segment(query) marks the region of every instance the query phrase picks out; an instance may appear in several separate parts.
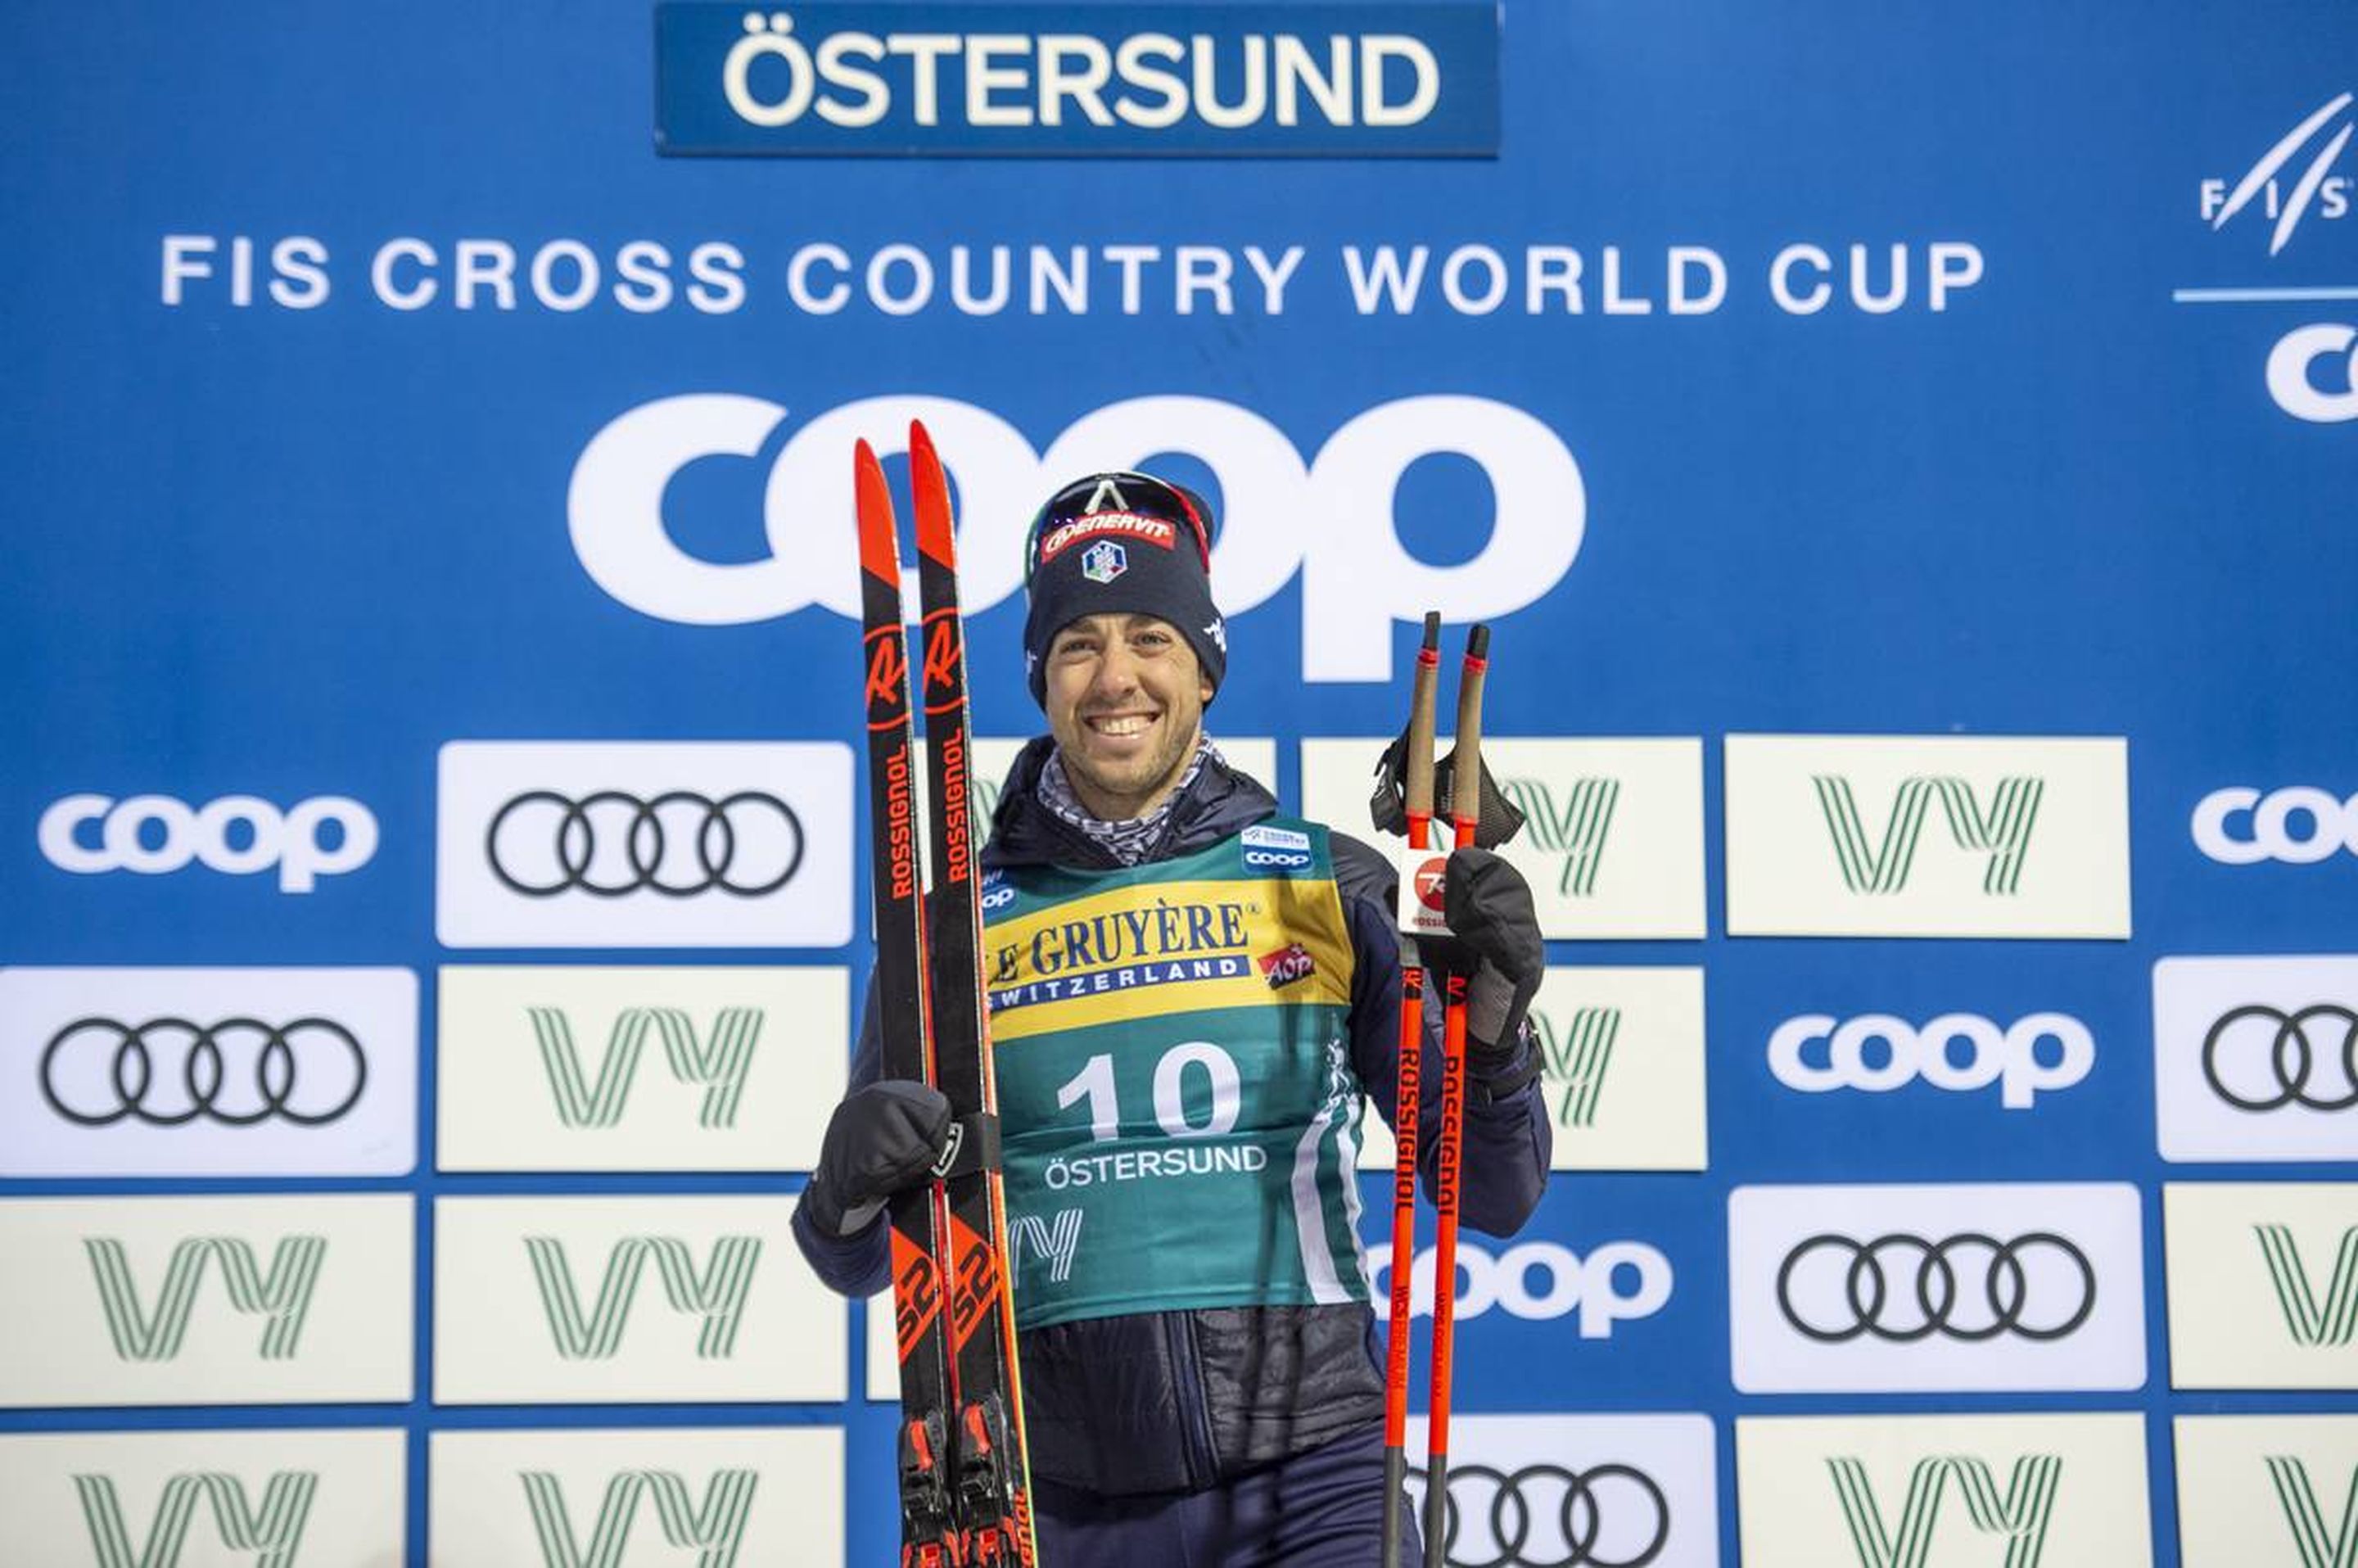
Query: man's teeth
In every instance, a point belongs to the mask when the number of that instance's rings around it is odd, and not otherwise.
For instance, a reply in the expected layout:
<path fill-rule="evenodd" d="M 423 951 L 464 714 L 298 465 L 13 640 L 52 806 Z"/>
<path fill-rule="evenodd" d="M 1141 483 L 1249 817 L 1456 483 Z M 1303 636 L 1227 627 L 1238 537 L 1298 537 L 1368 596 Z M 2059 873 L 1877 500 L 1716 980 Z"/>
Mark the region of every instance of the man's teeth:
<path fill-rule="evenodd" d="M 1103 718 L 1093 720 L 1093 727 L 1101 734 L 1112 737 L 1124 737 L 1141 732 L 1152 723 L 1150 719 L 1137 715 L 1114 718 Z"/>

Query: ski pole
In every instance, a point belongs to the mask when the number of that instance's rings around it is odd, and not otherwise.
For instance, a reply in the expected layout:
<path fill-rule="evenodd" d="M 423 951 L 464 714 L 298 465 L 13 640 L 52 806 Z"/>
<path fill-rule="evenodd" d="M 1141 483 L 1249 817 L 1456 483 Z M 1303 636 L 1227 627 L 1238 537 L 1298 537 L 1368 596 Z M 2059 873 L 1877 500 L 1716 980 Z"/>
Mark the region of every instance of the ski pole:
<path fill-rule="evenodd" d="M 1453 1364 L 1454 1311 L 1466 1036 L 1466 994 L 1469 977 L 1454 968 L 1444 977 L 1444 1074 L 1435 1197 L 1438 1213 L 1434 1262 L 1434 1302 L 1425 1508 L 1425 1568 L 1444 1568 L 1448 1426 Z M 1452 764 L 1451 814 L 1454 848 L 1475 844 L 1480 812 L 1480 731 L 1482 695 L 1487 670 L 1487 627 L 1477 622 L 1469 632 L 1460 680 Z"/>
<path fill-rule="evenodd" d="M 1390 1332 L 1387 1375 L 1385 1487 L 1382 1535 L 1382 1568 L 1397 1568 L 1401 1533 L 1401 1507 L 1407 1470 L 1405 1435 L 1412 1341 L 1414 1203 L 1418 1140 L 1424 971 L 1412 940 L 1401 944 L 1402 979 L 1394 1124 L 1395 1141 Z M 1407 840 L 1412 851 L 1428 849 L 1433 792 L 1434 710 L 1439 661 L 1440 613 L 1427 612 L 1413 677 L 1404 773 Z"/>

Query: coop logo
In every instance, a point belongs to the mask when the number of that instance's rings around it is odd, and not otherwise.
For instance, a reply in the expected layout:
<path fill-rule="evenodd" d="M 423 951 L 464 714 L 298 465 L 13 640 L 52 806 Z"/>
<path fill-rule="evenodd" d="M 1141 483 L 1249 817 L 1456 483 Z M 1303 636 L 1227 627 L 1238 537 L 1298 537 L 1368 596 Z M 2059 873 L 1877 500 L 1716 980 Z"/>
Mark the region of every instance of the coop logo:
<path fill-rule="evenodd" d="M 299 1235 L 281 1238 L 265 1271 L 252 1243 L 236 1238 L 198 1238 L 180 1240 L 172 1249 L 152 1308 L 144 1304 L 120 1239 L 86 1237 L 82 1244 L 95 1279 L 100 1302 L 115 1355 L 126 1361 L 158 1362 L 174 1360 L 180 1353 L 209 1264 L 218 1272 L 234 1310 L 265 1320 L 258 1352 L 265 1360 L 286 1360 L 295 1356 L 329 1246 L 324 1237 Z"/>
<path fill-rule="evenodd" d="M 700 1270 L 688 1244 L 676 1237 L 626 1237 L 614 1245 L 604 1262 L 595 1297 L 585 1312 L 563 1242 L 548 1237 L 525 1237 L 525 1245 L 557 1354 L 568 1360 L 607 1360 L 617 1354 L 643 1271 L 651 1260 L 658 1272 L 664 1295 L 675 1312 L 699 1319 L 695 1355 L 701 1360 L 730 1357 L 763 1247 L 759 1237 L 723 1236 L 713 1244 L 707 1265 Z"/>
<path fill-rule="evenodd" d="M 1548 780 L 1533 777 L 1510 777 L 1502 784 L 1503 794 L 1523 813 L 1532 846 L 1559 858 L 1558 892 L 1567 896 L 1585 898 L 1593 896 L 1621 785 L 1616 778 L 1585 777 L 1571 781 L 1560 799 Z"/>
<path fill-rule="evenodd" d="M 1584 1256 L 1554 1242 L 1526 1241 L 1496 1252 L 1461 1239 L 1455 1257 L 1461 1281 L 1453 1304 L 1457 1321 L 1477 1317 L 1496 1307 L 1526 1321 L 1551 1321 L 1572 1315 L 1583 1339 L 1610 1339 L 1617 1325 L 1650 1318 L 1669 1303 L 1675 1281 L 1668 1257 L 1648 1243 L 1626 1240 L 1601 1244 Z M 1418 1252 L 1412 1266 L 1412 1316 L 1430 1316 L 1433 1309 L 1434 1252 Z M 1368 1249 L 1372 1279 L 1387 1278 L 1392 1256 L 1389 1246 L 1379 1244 Z M 1373 1293 L 1377 1314 L 1389 1317 L 1389 1285 L 1377 1285 Z"/>
<path fill-rule="evenodd" d="M 1974 1531 L 2005 1542 L 2005 1568 L 2039 1568 L 2061 1478 L 2061 1457 L 2039 1454 L 2017 1458 L 2002 1490 L 1989 1464 L 1978 1456 L 1950 1455 L 1920 1460 L 1911 1467 L 1903 1497 L 1897 1509 L 1887 1509 L 1877 1498 L 1863 1461 L 1855 1457 L 1829 1457 L 1827 1465 L 1859 1568 L 1946 1568 L 1933 1554 L 1934 1523 L 1946 1496 L 1955 1493 Z"/>
<path fill-rule="evenodd" d="M 1249 868 L 1283 871 L 1307 870 L 1314 860 L 1309 835 L 1294 830 L 1259 826 L 1246 828 L 1241 836 L 1243 862 Z"/>
<path fill-rule="evenodd" d="M 1801 1093 L 1822 1094 L 1848 1089 L 1872 1094 L 1889 1093 L 1919 1081 L 1952 1092 L 1974 1092 L 1997 1084 L 2001 1104 L 2007 1109 L 2032 1109 L 2037 1094 L 2071 1087 L 2084 1080 L 2095 1062 L 2095 1044 L 2086 1025 L 2067 1014 L 2039 1011 L 2003 1028 L 1985 1016 L 1945 1013 L 1919 1027 L 1890 1014 L 1867 1014 L 1844 1020 L 1820 1013 L 1788 1019 L 1771 1033 L 1767 1049 L 1768 1065 L 1779 1082 Z"/>
<path fill-rule="evenodd" d="M 643 1502 L 651 1502 L 664 1541 L 676 1552 L 695 1552 L 698 1568 L 722 1568 L 738 1561 L 757 1487 L 757 1471 L 733 1468 L 716 1471 L 706 1484 L 700 1505 L 683 1476 L 671 1470 L 631 1469 L 615 1473 L 601 1490 L 586 1546 L 576 1537 L 561 1484 L 551 1472 L 532 1470 L 518 1472 L 545 1568 L 622 1568 L 633 1559 L 628 1544 Z"/>
<path fill-rule="evenodd" d="M 585 1073 L 568 1015 L 559 1008 L 532 1007 L 527 1011 L 559 1120 L 569 1129 L 611 1129 L 621 1121 L 649 1033 L 660 1039 L 668 1072 L 682 1085 L 704 1090 L 698 1125 L 708 1130 L 733 1129 L 763 1020 L 762 1010 L 746 1006 L 720 1009 L 708 1035 L 700 1039 L 689 1013 L 679 1008 L 628 1008 L 617 1013 L 594 1077 Z"/>
<path fill-rule="evenodd" d="M 2327 101 L 2283 135 L 2230 186 L 2225 178 L 2205 178 L 2199 183 L 2198 204 L 2201 218 L 2214 232 L 2247 211 L 2271 224 L 2268 254 L 2280 254 L 2307 216 L 2332 222 L 2348 216 L 2352 209 L 2353 178 L 2334 171 L 2353 134 L 2353 94 L 2345 91 Z"/>
<path fill-rule="evenodd" d="M 36 836 L 43 855 L 58 869 L 81 875 L 125 871 L 145 875 L 178 871 L 194 860 L 226 875 L 251 875 L 276 869 L 282 892 L 309 893 L 320 877 L 353 871 L 372 860 L 380 840 L 376 818 L 361 802 L 338 795 L 306 799 L 285 810 L 250 795 L 224 796 L 197 807 L 172 797 L 150 795 L 122 798 L 81 793 L 56 800 L 40 816 Z"/>
<path fill-rule="evenodd" d="M 1003 872 L 993 871 L 986 874 L 981 883 L 980 906 L 986 913 L 996 913 L 1015 902 L 1017 895 L 1015 888 L 1008 882 Z M 980 792 L 979 787 L 974 793 L 979 806 Z M 997 786 L 991 786 L 994 795 Z"/>
<path fill-rule="evenodd" d="M 2285 412 L 2310 423 L 2337 424 L 2358 420 L 2358 329 L 2339 322 L 2304 326 L 2282 338 L 2269 353 L 2265 376 L 2272 397 Z"/>
<path fill-rule="evenodd" d="M 850 446 L 922 420 L 934 434 L 962 496 L 962 597 L 968 614 L 984 612 L 1021 589 L 1023 530 L 1039 497 L 1076 472 L 1127 470 L 1153 453 L 1190 453 L 1212 469 L 1227 503 L 1212 575 L 1228 616 L 1257 606 L 1301 579 L 1303 678 L 1314 682 L 1390 680 L 1395 625 L 1436 609 L 1454 622 L 1498 618 L 1542 598 L 1565 576 L 1580 548 L 1587 512 L 1580 467 L 1558 436 L 1531 415 L 1499 401 L 1460 395 L 1413 396 L 1382 404 L 1344 423 L 1306 463 L 1290 439 L 1259 414 L 1217 399 L 1167 395 L 1127 399 L 1085 413 L 1040 450 L 999 415 L 960 401 L 914 395 L 861 400 L 812 416 L 782 444 L 773 439 L 789 409 L 771 401 L 727 393 L 659 398 L 622 414 L 592 437 L 574 467 L 567 501 L 571 542 L 585 572 L 619 602 L 658 620 L 701 626 L 747 624 L 819 607 L 853 621 L 860 615 L 855 540 L 836 521 L 852 511 Z M 754 460 L 772 450 L 759 520 L 767 544 L 760 557 L 722 563 L 689 554 L 666 532 L 663 501 L 676 475 L 706 459 Z M 1433 454 L 1462 455 L 1482 470 L 1495 502 L 1484 548 L 1470 560 L 1440 568 L 1417 559 L 1400 541 L 1393 509 L 1398 482 L 1410 467 Z"/>
<path fill-rule="evenodd" d="M 113 1476 L 79 1473 L 72 1477 L 96 1568 L 179 1568 L 200 1506 L 210 1512 L 220 1546 L 231 1552 L 254 1553 L 254 1568 L 294 1568 L 320 1479 L 315 1471 L 279 1471 L 270 1476 L 256 1504 L 239 1477 L 221 1471 L 175 1473 L 165 1483 L 144 1537 L 144 1550 L 133 1551 L 134 1534 L 124 1512 Z M 206 1562 L 218 1561 L 213 1552 L 199 1551 Z"/>
<path fill-rule="evenodd" d="M 1890 894 L 1906 889 L 1931 806 L 1937 798 L 1950 836 L 1959 849 L 1988 856 L 1982 884 L 1984 893 L 2010 897 L 2017 891 L 2044 785 L 2037 777 L 2009 777 L 1997 782 L 1985 812 L 1971 784 L 1957 777 L 1910 777 L 1900 783 L 1878 842 L 1869 838 L 1848 778 L 1828 774 L 1812 779 L 1845 889 L 1855 893 Z"/>
<path fill-rule="evenodd" d="M 2219 789 L 2204 796 L 2194 808 L 2190 827 L 2194 844 L 2207 858 L 2223 864 L 2244 865 L 2271 860 L 2294 864 L 2316 864 L 2345 850 L 2358 852 L 2358 794 L 2343 798 L 2325 789 L 2305 785 L 2280 787 L 2266 794 L 2255 788 L 2239 785 Z"/>
<path fill-rule="evenodd" d="M 734 5 L 668 4 L 657 6 L 659 144 L 667 153 L 1069 156 L 1190 153 L 1217 156 L 1495 154 L 1498 137 L 1498 28 L 1492 8 L 1430 3 L 1382 6 L 1377 29 L 1363 5 L 1242 5 L 1179 0 L 1093 16 L 1087 8 L 1021 0 L 959 9 L 917 32 L 908 9 L 864 0 L 803 0 L 766 11 Z"/>

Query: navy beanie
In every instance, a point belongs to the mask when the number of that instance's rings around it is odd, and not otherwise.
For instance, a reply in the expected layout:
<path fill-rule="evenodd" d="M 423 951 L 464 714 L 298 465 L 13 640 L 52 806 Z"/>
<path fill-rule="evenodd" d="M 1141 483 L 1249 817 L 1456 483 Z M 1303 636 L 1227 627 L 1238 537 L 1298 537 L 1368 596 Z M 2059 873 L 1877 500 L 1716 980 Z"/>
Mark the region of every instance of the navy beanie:
<path fill-rule="evenodd" d="M 1024 634 L 1028 687 L 1044 708 L 1047 650 L 1057 631 L 1083 616 L 1109 613 L 1145 613 L 1168 622 L 1193 645 L 1205 676 L 1217 690 L 1225 675 L 1226 628 L 1210 593 L 1208 560 L 1212 519 L 1208 506 L 1191 490 L 1134 472 L 1109 472 L 1076 480 L 1057 492 L 1035 515 L 1025 543 L 1025 570 L 1029 611 Z"/>

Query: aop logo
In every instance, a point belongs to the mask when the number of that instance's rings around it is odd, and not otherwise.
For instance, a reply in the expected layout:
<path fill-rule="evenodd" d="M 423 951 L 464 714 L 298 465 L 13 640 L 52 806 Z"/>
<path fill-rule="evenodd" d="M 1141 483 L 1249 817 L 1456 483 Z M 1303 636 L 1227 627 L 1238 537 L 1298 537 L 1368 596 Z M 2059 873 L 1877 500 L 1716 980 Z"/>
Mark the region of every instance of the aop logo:
<path fill-rule="evenodd" d="M 1838 775 L 1813 775 L 1819 804 L 1830 832 L 1844 885 L 1853 893 L 1890 894 L 1906 889 L 1925 821 L 1934 799 L 1938 798 L 1952 838 L 1959 849 L 1989 856 L 1982 891 L 2007 897 L 2017 892 L 2044 785 L 2037 777 L 2008 777 L 1998 782 L 1986 812 L 1981 809 L 1972 784 L 1957 777 L 1916 776 L 1901 782 L 1877 848 L 1869 838 L 1847 779 Z"/>
<path fill-rule="evenodd" d="M 688 1243 L 675 1237 L 626 1237 L 611 1249 L 591 1307 L 584 1312 L 563 1243 L 550 1237 L 526 1237 L 525 1243 L 557 1353 L 567 1360 L 609 1360 L 617 1353 L 643 1271 L 651 1260 L 657 1269 L 665 1296 L 674 1311 L 700 1319 L 696 1355 L 700 1359 L 725 1359 L 733 1355 L 736 1336 L 763 1245 L 758 1237 L 723 1236 L 713 1244 L 707 1267 L 699 1271 Z"/>
<path fill-rule="evenodd" d="M 178 1568 L 200 1502 L 210 1509 L 218 1540 L 230 1552 L 256 1553 L 252 1568 L 294 1568 L 319 1483 L 316 1471 L 275 1472 L 265 1485 L 258 1507 L 251 1503 L 241 1478 L 224 1472 L 176 1473 L 164 1485 L 142 1549 L 134 1553 L 132 1535 L 111 1476 L 80 1474 L 73 1477 L 97 1568 Z"/>
<path fill-rule="evenodd" d="M 2055 1455 L 2026 1455 L 2016 1461 L 2005 1490 L 1999 1489 L 1989 1464 L 1977 1456 L 1952 1455 L 1920 1459 L 1911 1468 L 1904 1498 L 1889 1529 L 1862 1460 L 1853 1457 L 1830 1458 L 1827 1463 L 1860 1568 L 1932 1568 L 1934 1525 L 1944 1496 L 1953 1486 L 1975 1530 L 2006 1541 L 2005 1568 L 2039 1568 L 2061 1476 L 2061 1459 Z"/>
<path fill-rule="evenodd" d="M 40 816 L 36 838 L 45 857 L 59 870 L 83 875 L 123 870 L 145 875 L 178 871 L 194 860 L 223 874 L 246 875 L 277 868 L 282 892 L 310 892 L 318 877 L 347 872 L 368 863 L 379 843 L 378 822 L 364 805 L 344 796 L 306 798 L 284 812 L 268 801 L 247 795 L 222 796 L 198 808 L 162 795 L 121 798 L 79 793 L 54 802 Z"/>
<path fill-rule="evenodd" d="M 642 1500 L 651 1498 L 664 1539 L 674 1550 L 697 1552 L 697 1568 L 727 1568 L 738 1560 L 758 1481 L 757 1471 L 733 1468 L 716 1471 L 706 1486 L 702 1504 L 697 1505 L 685 1479 L 675 1471 L 649 1469 L 622 1470 L 611 1477 L 603 1491 L 586 1547 L 577 1541 L 560 1482 L 549 1471 L 519 1472 L 545 1568 L 622 1568 Z"/>
<path fill-rule="evenodd" d="M 705 1090 L 698 1124 L 711 1130 L 733 1128 L 764 1017 L 759 1008 L 733 1007 L 719 1010 L 708 1037 L 701 1041 L 687 1011 L 676 1008 L 628 1008 L 617 1013 L 595 1076 L 586 1076 L 566 1012 L 554 1007 L 534 1007 L 527 1010 L 560 1122 L 572 1129 L 610 1129 L 620 1123 L 649 1033 L 660 1037 L 667 1068 L 679 1084 Z"/>
<path fill-rule="evenodd" d="M 1893 1015 L 1867 1014 L 1844 1021 L 1823 1014 L 1801 1015 L 1779 1025 L 1767 1043 L 1768 1064 L 1779 1083 L 1802 1093 L 1828 1093 L 1845 1088 L 1868 1093 L 1889 1093 L 1920 1079 L 1943 1091 L 1972 1092 L 1999 1083 L 2006 1109 L 2030 1109 L 2038 1092 L 2067 1088 L 2085 1079 L 2096 1058 L 2093 1035 L 2082 1022 L 2059 1012 L 2033 1013 L 2003 1029 L 1988 1018 L 1964 1013 L 1943 1014 L 1918 1028 Z M 2051 1044 L 2053 1061 L 2041 1061 L 2041 1046 Z"/>
<path fill-rule="evenodd" d="M 2194 809 L 2190 826 L 2193 841 L 2205 856 L 2220 863 L 2242 865 L 2271 860 L 2299 864 L 2319 863 L 2347 849 L 2358 853 L 2358 794 L 2345 799 L 2314 786 L 2287 786 L 2266 794 L 2249 786 L 2229 786 L 2207 794 Z"/>
<path fill-rule="evenodd" d="M 1653 1246 L 1635 1241 L 1613 1241 L 1592 1249 L 1585 1259 L 1559 1243 L 1523 1241 L 1497 1253 L 1462 1240 L 1455 1253 L 1460 1277 L 1453 1308 L 1458 1322 L 1480 1316 L 1494 1306 L 1524 1320 L 1548 1321 L 1576 1314 L 1577 1333 L 1584 1339 L 1610 1339 L 1616 1325 L 1650 1317 L 1669 1303 L 1675 1280 L 1669 1259 Z M 1434 1252 L 1429 1249 L 1415 1255 L 1412 1276 L 1412 1316 L 1430 1316 L 1433 1309 Z M 1368 1248 L 1371 1281 L 1387 1278 L 1392 1257 L 1389 1245 Z M 1389 1319 L 1389 1284 L 1377 1284 L 1372 1291 L 1377 1315 Z"/>
<path fill-rule="evenodd" d="M 1562 857 L 1557 890 L 1565 896 L 1592 897 L 1620 789 L 1619 779 L 1585 776 L 1571 781 L 1560 803 L 1548 780 L 1515 776 L 1501 783 L 1502 793 L 1524 814 L 1531 844 L 1542 851 Z"/>
<path fill-rule="evenodd" d="M 1040 450 L 999 416 L 962 402 L 915 394 L 865 399 L 817 415 L 784 443 L 769 471 L 763 517 L 771 554 L 758 560 L 722 564 L 688 554 L 666 531 L 662 501 L 674 475 L 706 458 L 752 459 L 770 448 L 786 406 L 730 393 L 664 397 L 622 414 L 593 436 L 575 467 L 567 498 L 572 544 L 590 578 L 622 603 L 657 619 L 695 625 L 745 624 L 820 606 L 849 620 L 860 615 L 853 536 L 832 521 L 852 512 L 851 467 L 842 460 L 855 439 L 924 420 L 946 456 L 963 501 L 961 593 L 968 614 L 987 611 L 1021 587 L 1023 528 L 1041 497 L 1075 472 L 1130 470 L 1154 453 L 1193 454 L 1214 470 L 1226 503 L 1211 575 L 1227 615 L 1251 609 L 1302 579 L 1302 676 L 1311 681 L 1384 681 L 1392 676 L 1392 627 L 1434 608 L 1455 622 L 1498 617 L 1537 600 L 1563 578 L 1585 531 L 1585 493 L 1578 463 L 1553 432 L 1526 412 L 1486 398 L 1429 395 L 1385 403 L 1343 424 L 1307 464 L 1285 435 L 1258 414 L 1216 399 L 1149 395 L 1087 412 Z M 1410 556 L 1398 536 L 1392 498 L 1408 467 L 1433 454 L 1461 454 L 1484 470 L 1496 505 L 1485 548 L 1470 561 L 1437 568 Z"/>

